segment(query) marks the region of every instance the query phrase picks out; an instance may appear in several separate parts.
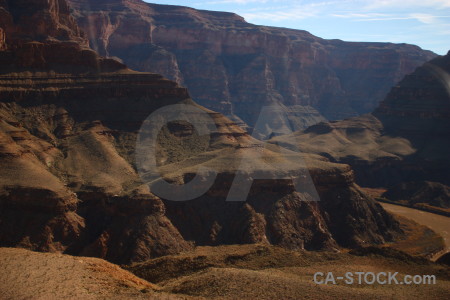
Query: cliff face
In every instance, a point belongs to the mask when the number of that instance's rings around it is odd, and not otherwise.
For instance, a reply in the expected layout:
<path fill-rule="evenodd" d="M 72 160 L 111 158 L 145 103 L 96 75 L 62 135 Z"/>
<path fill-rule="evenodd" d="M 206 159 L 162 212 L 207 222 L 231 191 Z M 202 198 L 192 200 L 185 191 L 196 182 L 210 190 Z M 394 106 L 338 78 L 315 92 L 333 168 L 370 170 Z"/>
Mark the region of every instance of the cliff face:
<path fill-rule="evenodd" d="M 416 204 L 427 204 L 442 208 L 450 208 L 450 187 L 439 183 L 423 181 L 425 182 L 410 182 L 397 185 L 385 192 L 382 196 L 392 201 L 398 201 L 413 206 Z"/>
<path fill-rule="evenodd" d="M 444 56 L 436 58 L 418 68 L 412 74 L 408 75 L 393 88 L 373 114 L 336 122 L 318 124 L 295 134 L 274 139 L 287 147 L 295 146 L 308 153 L 315 153 L 320 154 L 335 162 L 347 163 L 352 166 L 356 173 L 357 183 L 366 186 L 382 186 L 387 187 L 404 182 L 417 181 L 434 181 L 449 184 L 450 175 L 449 171 L 450 163 L 448 154 L 450 150 L 450 90 L 449 86 L 450 78 L 450 53 Z"/>
<path fill-rule="evenodd" d="M 156 99 L 170 103 L 171 99 L 188 99 L 187 90 L 155 74 L 134 74 L 118 61 L 103 58 L 88 47 L 88 43 L 70 13 L 67 3 L 62 0 L 49 1 L 0 1 L 0 60 L 1 70 L 0 83 L 1 179 L 0 192 L 1 220 L 0 241 L 3 246 L 19 246 L 42 251 L 57 251 L 106 257 L 111 260 L 126 262 L 185 250 L 191 247 L 181 236 L 164 214 L 164 203 L 137 184 L 127 189 L 122 188 L 140 180 L 129 163 L 116 151 L 113 134 L 117 132 L 104 126 L 100 120 L 109 120 L 114 128 L 137 130 L 143 117 L 139 113 L 147 115 L 156 107 L 164 104 Z M 124 111 L 126 95 L 135 96 L 128 88 L 145 100 L 134 110 Z"/>
<path fill-rule="evenodd" d="M 80 24 L 88 35 L 91 47 L 103 55 L 120 57 L 127 64 L 136 70 L 157 72 L 188 87 L 194 99 L 200 104 L 229 116 L 236 115 L 253 127 L 262 106 L 275 101 L 290 107 L 294 105 L 312 106 L 322 115 L 331 120 L 341 119 L 372 111 L 385 96 L 389 89 L 404 76 L 426 61 L 434 57 L 433 53 L 411 45 L 397 45 L 385 43 L 350 43 L 337 40 L 323 40 L 305 31 L 258 26 L 247 23 L 242 17 L 229 13 L 202 11 L 184 7 L 148 4 L 138 0 L 117 1 L 113 0 L 92 1 L 88 0 L 69 0 Z M 306 122 L 295 122 L 290 125 L 297 129 L 302 129 L 324 120 L 320 118 L 308 119 L 308 114 L 295 117 Z"/>
<path fill-rule="evenodd" d="M 148 188 L 140 188 L 139 177 L 126 159 L 118 152 L 129 150 L 126 142 L 120 143 L 124 147 L 117 146 L 116 138 L 127 137 L 127 130 L 118 132 L 117 128 L 138 128 L 137 120 L 130 117 L 138 113 L 132 109 L 124 111 L 125 99 L 134 99 L 123 95 L 130 86 L 141 92 L 142 103 L 134 108 L 144 114 L 153 110 L 159 99 L 169 104 L 171 99 L 183 99 L 187 94 L 185 89 L 177 89 L 175 83 L 150 75 L 142 77 L 122 74 L 111 77 L 103 76 L 99 78 L 59 76 L 53 77 L 37 76 L 30 78 L 1 78 L 2 117 L 1 186 L 0 198 L 2 226 L 0 240 L 3 246 L 19 246 L 44 251 L 62 251 L 73 254 L 100 256 L 116 262 L 127 262 L 187 250 L 191 247 L 182 237 L 166 216 L 163 202 L 149 192 Z M 103 120 L 116 130 L 107 127 L 99 120 Z"/>
<path fill-rule="evenodd" d="M 447 55 L 438 57 L 423 65 L 411 74 L 406 76 L 397 86 L 393 87 L 387 96 L 373 114 L 382 121 L 387 131 L 391 134 L 407 136 L 414 140 L 436 138 L 442 137 L 447 141 L 450 131 L 450 51 Z"/>
<path fill-rule="evenodd" d="M 13 1 L 5 0 L 0 2 L 0 61 L 2 65 L 0 74 L 15 73 L 27 71 L 40 72 L 53 71 L 59 73 L 111 72 L 127 68 L 116 60 L 102 58 L 88 47 L 88 41 L 76 23 L 75 19 L 71 16 L 68 4 L 65 0 L 56 0 L 42 1 L 38 0 L 28 1 Z"/>
<path fill-rule="evenodd" d="M 6 33 L 6 49 L 0 53 L 0 57 L 17 60 L 0 60 L 3 73 L 0 78 L 0 246 L 19 246 L 42 251 L 59 251 L 71 254 L 102 257 L 114 262 L 125 263 L 188 250 L 195 245 L 211 245 L 261 242 L 275 244 L 294 249 L 332 249 L 341 245 L 350 247 L 371 243 L 382 243 L 400 232 L 397 222 L 354 184 L 353 175 L 348 166 L 328 163 L 317 156 L 304 157 L 292 151 L 271 149 L 261 150 L 263 145 L 221 114 L 200 107 L 191 100 L 186 89 L 159 75 L 131 71 L 117 61 L 103 58 L 76 41 L 83 35 L 76 35 L 67 42 L 50 29 L 61 20 L 72 20 L 54 7 L 65 8 L 64 1 L 38 1 L 32 10 L 19 10 L 24 14 L 19 18 L 9 18 L 21 2 L 3 1 L 1 24 L 11 21 Z M 135 159 L 137 134 L 142 123 L 149 114 L 166 105 L 182 103 L 196 107 L 212 118 L 217 128 L 207 135 L 198 136 L 190 126 L 180 121 L 169 123 L 158 136 L 158 169 L 167 181 L 185 183 L 204 166 L 219 173 L 213 186 L 206 194 L 188 202 L 174 202 L 156 197 L 138 174 Z M 255 183 L 246 202 L 226 202 L 225 198 L 243 157 L 254 157 L 262 152 L 266 161 L 283 161 L 278 151 L 284 151 L 290 162 L 280 173 L 309 169 L 321 200 L 317 202 L 303 201 L 311 198 L 310 191 L 295 191 L 291 180 L 260 181 Z M 25 31 L 11 30 L 41 14 L 49 35 L 31 33 L 24 38 Z M 251 164 L 252 170 L 268 174 L 278 172 L 261 160 Z M 91 59 L 79 61 L 85 51 L 89 51 Z M 306 166 L 299 163 L 307 160 Z"/>
<path fill-rule="evenodd" d="M 133 166 L 137 124 L 159 105 L 188 102 L 184 89 L 164 85 L 166 81 L 149 76 L 140 90 L 132 84 L 143 77 L 120 74 L 119 78 L 103 76 L 99 80 L 64 76 L 64 87 L 57 82 L 62 78 L 0 78 L 2 100 L 1 119 L 2 125 L 0 215 L 2 222 L 0 241 L 3 246 L 19 246 L 44 251 L 62 251 L 67 253 L 102 257 L 115 262 L 126 263 L 191 249 L 192 245 L 209 245 L 251 243 L 270 243 L 293 249 L 333 249 L 340 245 L 350 247 L 389 240 L 399 231 L 396 222 L 354 184 L 352 172 L 348 167 L 321 162 L 315 157 L 308 160 L 308 166 L 320 197 L 320 202 L 305 202 L 309 193 L 295 191 L 290 180 L 258 180 L 253 186 L 246 202 L 233 203 L 225 201 L 241 158 L 255 155 L 261 148 L 253 145 L 258 143 L 223 116 L 211 113 L 220 131 L 211 133 L 208 142 L 195 153 L 182 153 L 178 156 L 170 155 L 180 142 L 176 136 L 183 136 L 184 127 L 173 125 L 168 137 L 161 142 L 168 150 L 157 157 L 168 158 L 160 171 L 169 180 L 185 182 L 200 166 L 207 166 L 217 171 L 218 176 L 212 188 L 200 198 L 186 202 L 173 202 L 158 198 L 142 183 Z M 292 171 L 302 166 L 296 162 L 304 159 L 297 154 L 290 153 Z M 49 98 L 40 84 L 41 80 L 53 87 Z M 273 172 L 255 161 L 252 166 L 261 172 Z M 267 151 L 266 156 L 270 161 L 279 159 L 277 152 Z M 137 89 L 138 97 L 126 92 L 129 85 Z M 40 103 L 30 99 L 46 99 Z M 79 87 L 85 85 L 81 93 Z M 151 89 L 157 85 L 157 91 Z"/>
<path fill-rule="evenodd" d="M 11 34 L 11 40 L 13 40 L 12 35 L 20 40 L 28 38 L 35 40 L 40 40 L 50 38 L 61 40 L 76 40 L 86 46 L 87 40 L 81 32 L 73 17 L 71 16 L 69 7 L 66 1 L 62 0 L 51 0 L 47 1 L 37 0 L 28 1 L 22 0 L 13 1 L 5 0 L 0 2 L 1 16 L 1 26 L 6 29 L 7 34 Z"/>

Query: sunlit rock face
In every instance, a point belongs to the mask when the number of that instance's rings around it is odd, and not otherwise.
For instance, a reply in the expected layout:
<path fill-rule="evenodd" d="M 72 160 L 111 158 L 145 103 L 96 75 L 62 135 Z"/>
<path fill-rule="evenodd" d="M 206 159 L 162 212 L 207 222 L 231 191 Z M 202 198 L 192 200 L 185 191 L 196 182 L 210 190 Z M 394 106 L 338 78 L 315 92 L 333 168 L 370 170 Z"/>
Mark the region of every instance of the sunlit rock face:
<path fill-rule="evenodd" d="M 252 128 L 255 124 L 262 106 L 275 102 L 282 104 L 289 108 L 293 106 L 308 106 L 315 111 L 296 115 L 296 121 L 291 124 L 295 130 L 303 129 L 326 119 L 338 120 L 373 111 L 391 88 L 404 76 L 436 55 L 412 45 L 383 43 L 351 43 L 338 40 L 324 40 L 305 31 L 252 25 L 236 14 L 197 10 L 185 7 L 149 4 L 138 0 L 117 1 L 113 0 L 92 1 L 88 0 L 70 0 L 80 25 L 88 35 L 91 47 L 103 55 L 119 57 L 133 69 L 159 73 L 189 88 L 193 99 L 206 107 L 230 116 L 237 116 Z"/>
<path fill-rule="evenodd" d="M 335 249 L 340 246 L 351 247 L 388 241 L 401 232 L 398 223 L 355 184 L 352 170 L 346 165 L 329 163 L 317 155 L 304 155 L 271 145 L 267 148 L 222 114 L 204 108 L 192 101 L 186 88 L 157 74 L 134 72 L 116 60 L 101 57 L 87 46 L 86 40 L 70 15 L 65 1 L 12 1 L 0 1 L 1 47 L 0 60 L 0 246 L 23 247 L 40 251 L 55 251 L 78 255 L 101 257 L 117 263 L 127 263 L 190 250 L 196 245 L 240 244 L 245 243 L 270 243 L 293 249 Z M 183 105 L 196 108 L 198 112 L 193 119 L 211 118 L 216 129 L 201 135 L 180 119 L 168 124 L 158 133 L 155 170 L 169 182 L 185 184 L 203 167 L 213 168 L 218 175 L 209 190 L 190 201 L 175 202 L 158 195 L 139 172 L 142 168 L 136 161 L 137 138 L 144 120 L 155 111 L 169 105 Z M 256 181 L 243 202 L 226 201 L 233 179 L 242 166 L 243 158 L 251 158 L 244 171 L 266 174 L 269 178 Z M 309 177 L 311 185 L 309 190 L 295 190 L 290 174 L 299 173 Z M 275 169 L 270 162 L 281 162 L 287 167 Z M 314 191 L 321 201 L 308 201 Z M 294 108 L 292 114 L 304 112 L 299 108 Z M 35 28 L 29 23 L 42 24 Z"/>

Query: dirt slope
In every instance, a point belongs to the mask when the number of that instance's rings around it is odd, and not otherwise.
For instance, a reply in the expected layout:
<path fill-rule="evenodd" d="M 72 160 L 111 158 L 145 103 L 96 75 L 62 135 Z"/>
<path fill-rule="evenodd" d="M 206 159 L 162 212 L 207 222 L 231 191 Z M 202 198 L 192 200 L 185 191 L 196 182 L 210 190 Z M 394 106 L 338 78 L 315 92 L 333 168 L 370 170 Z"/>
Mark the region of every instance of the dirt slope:
<path fill-rule="evenodd" d="M 182 297 L 172 296 L 155 292 L 159 290 L 157 286 L 147 282 L 122 269 L 117 266 L 100 259 L 83 257 L 75 257 L 66 255 L 45 253 L 38 253 L 16 248 L 0 248 L 0 293 L 2 299 L 134 299 L 186 299 Z"/>
<path fill-rule="evenodd" d="M 348 253 L 312 252 L 303 251 L 299 252 L 289 251 L 277 247 L 260 245 L 239 246 L 201 247 L 192 252 L 160 258 L 131 266 L 130 270 L 140 276 L 156 282 L 167 292 L 207 297 L 209 299 L 359 299 L 418 299 L 426 297 L 428 299 L 443 299 L 450 294 L 448 267 L 436 265 L 423 259 L 415 258 L 396 250 L 375 248 L 356 252 L 352 255 Z M 337 276 L 342 276 L 347 272 L 399 272 L 399 278 L 406 274 L 434 274 L 438 277 L 436 285 L 369 285 L 365 284 L 346 285 L 342 282 L 328 285 L 318 285 L 313 282 L 313 275 L 317 272 L 332 272 Z"/>

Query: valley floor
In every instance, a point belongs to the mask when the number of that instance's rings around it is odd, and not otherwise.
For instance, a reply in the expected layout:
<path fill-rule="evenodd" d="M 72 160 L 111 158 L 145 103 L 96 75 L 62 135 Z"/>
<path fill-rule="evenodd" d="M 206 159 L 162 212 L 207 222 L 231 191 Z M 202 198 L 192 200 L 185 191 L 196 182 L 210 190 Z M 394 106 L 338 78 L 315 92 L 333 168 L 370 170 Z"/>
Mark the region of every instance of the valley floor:
<path fill-rule="evenodd" d="M 98 258 L 77 257 L 55 253 L 39 253 L 17 248 L 0 248 L 0 299 L 275 299 L 446 299 L 450 294 L 450 268 L 413 255 L 431 256 L 443 248 L 450 250 L 448 231 L 450 218 L 405 207 L 382 203 L 384 208 L 395 215 L 406 235 L 397 241 L 386 245 L 391 248 L 370 247 L 363 250 L 344 251 L 340 253 L 327 252 L 292 251 L 274 246 L 257 244 L 210 247 L 197 247 L 194 251 L 157 258 L 141 263 L 120 267 Z M 436 275 L 436 285 L 414 285 L 351 284 L 337 280 L 336 284 L 319 285 L 313 281 L 315 272 L 332 273 L 336 276 L 343 276 L 347 272 L 386 272 L 399 273 L 398 278 L 402 279 L 404 275 Z"/>
<path fill-rule="evenodd" d="M 4 299 L 359 299 L 446 299 L 450 294 L 450 269 L 446 266 L 436 264 L 423 259 L 415 258 L 394 250 L 375 248 L 365 252 L 345 253 L 290 251 L 275 246 L 259 245 L 233 245 L 235 246 L 198 247 L 195 251 L 183 254 L 163 257 L 127 267 L 132 272 L 149 281 L 146 281 L 117 266 L 96 258 L 75 257 L 58 254 L 32 252 L 27 250 L 11 248 L 0 248 L 0 293 Z M 313 279 L 316 272 L 328 273 L 333 272 L 335 276 L 342 276 L 347 272 L 399 272 L 399 280 L 405 275 L 428 274 L 438 277 L 435 285 L 401 285 L 359 284 L 347 285 L 339 280 L 337 284 L 317 285 Z"/>
<path fill-rule="evenodd" d="M 411 219 L 420 224 L 428 227 L 441 236 L 442 236 L 445 244 L 445 249 L 433 255 L 432 260 L 438 259 L 440 255 L 450 251 L 450 218 L 445 216 L 440 215 L 423 211 L 416 209 L 403 206 L 384 203 L 379 203 L 389 212 L 406 218 Z"/>

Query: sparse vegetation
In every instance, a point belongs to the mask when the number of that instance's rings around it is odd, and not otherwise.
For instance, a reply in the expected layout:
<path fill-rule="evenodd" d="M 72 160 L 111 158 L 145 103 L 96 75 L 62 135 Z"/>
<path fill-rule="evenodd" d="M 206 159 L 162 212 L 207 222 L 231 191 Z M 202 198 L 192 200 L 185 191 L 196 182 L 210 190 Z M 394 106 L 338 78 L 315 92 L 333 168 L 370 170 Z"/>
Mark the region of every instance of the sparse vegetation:
<path fill-rule="evenodd" d="M 445 248 L 445 244 L 443 238 L 439 235 L 427 227 L 419 224 L 410 219 L 402 217 L 397 215 L 396 218 L 400 223 L 401 229 L 405 232 L 405 236 L 399 240 L 394 243 L 387 244 L 392 248 L 403 251 L 412 255 L 420 255 L 429 257 Z"/>
<path fill-rule="evenodd" d="M 197 247 L 195 251 L 178 255 L 164 257 L 129 266 L 130 271 L 150 281 L 156 282 L 165 292 L 185 295 L 205 297 L 209 299 L 319 299 L 378 299 L 382 297 L 398 297 L 438 299 L 449 293 L 448 281 L 450 274 L 446 267 L 437 265 L 422 257 L 414 257 L 401 251 L 390 248 L 369 247 L 347 253 L 292 251 L 268 245 L 234 245 L 214 247 Z M 313 275 L 317 272 L 332 272 L 338 276 L 348 272 L 397 272 L 401 274 L 436 274 L 440 277 L 436 286 L 413 286 L 357 285 L 346 285 L 341 282 L 336 285 L 318 285 L 313 282 Z"/>

